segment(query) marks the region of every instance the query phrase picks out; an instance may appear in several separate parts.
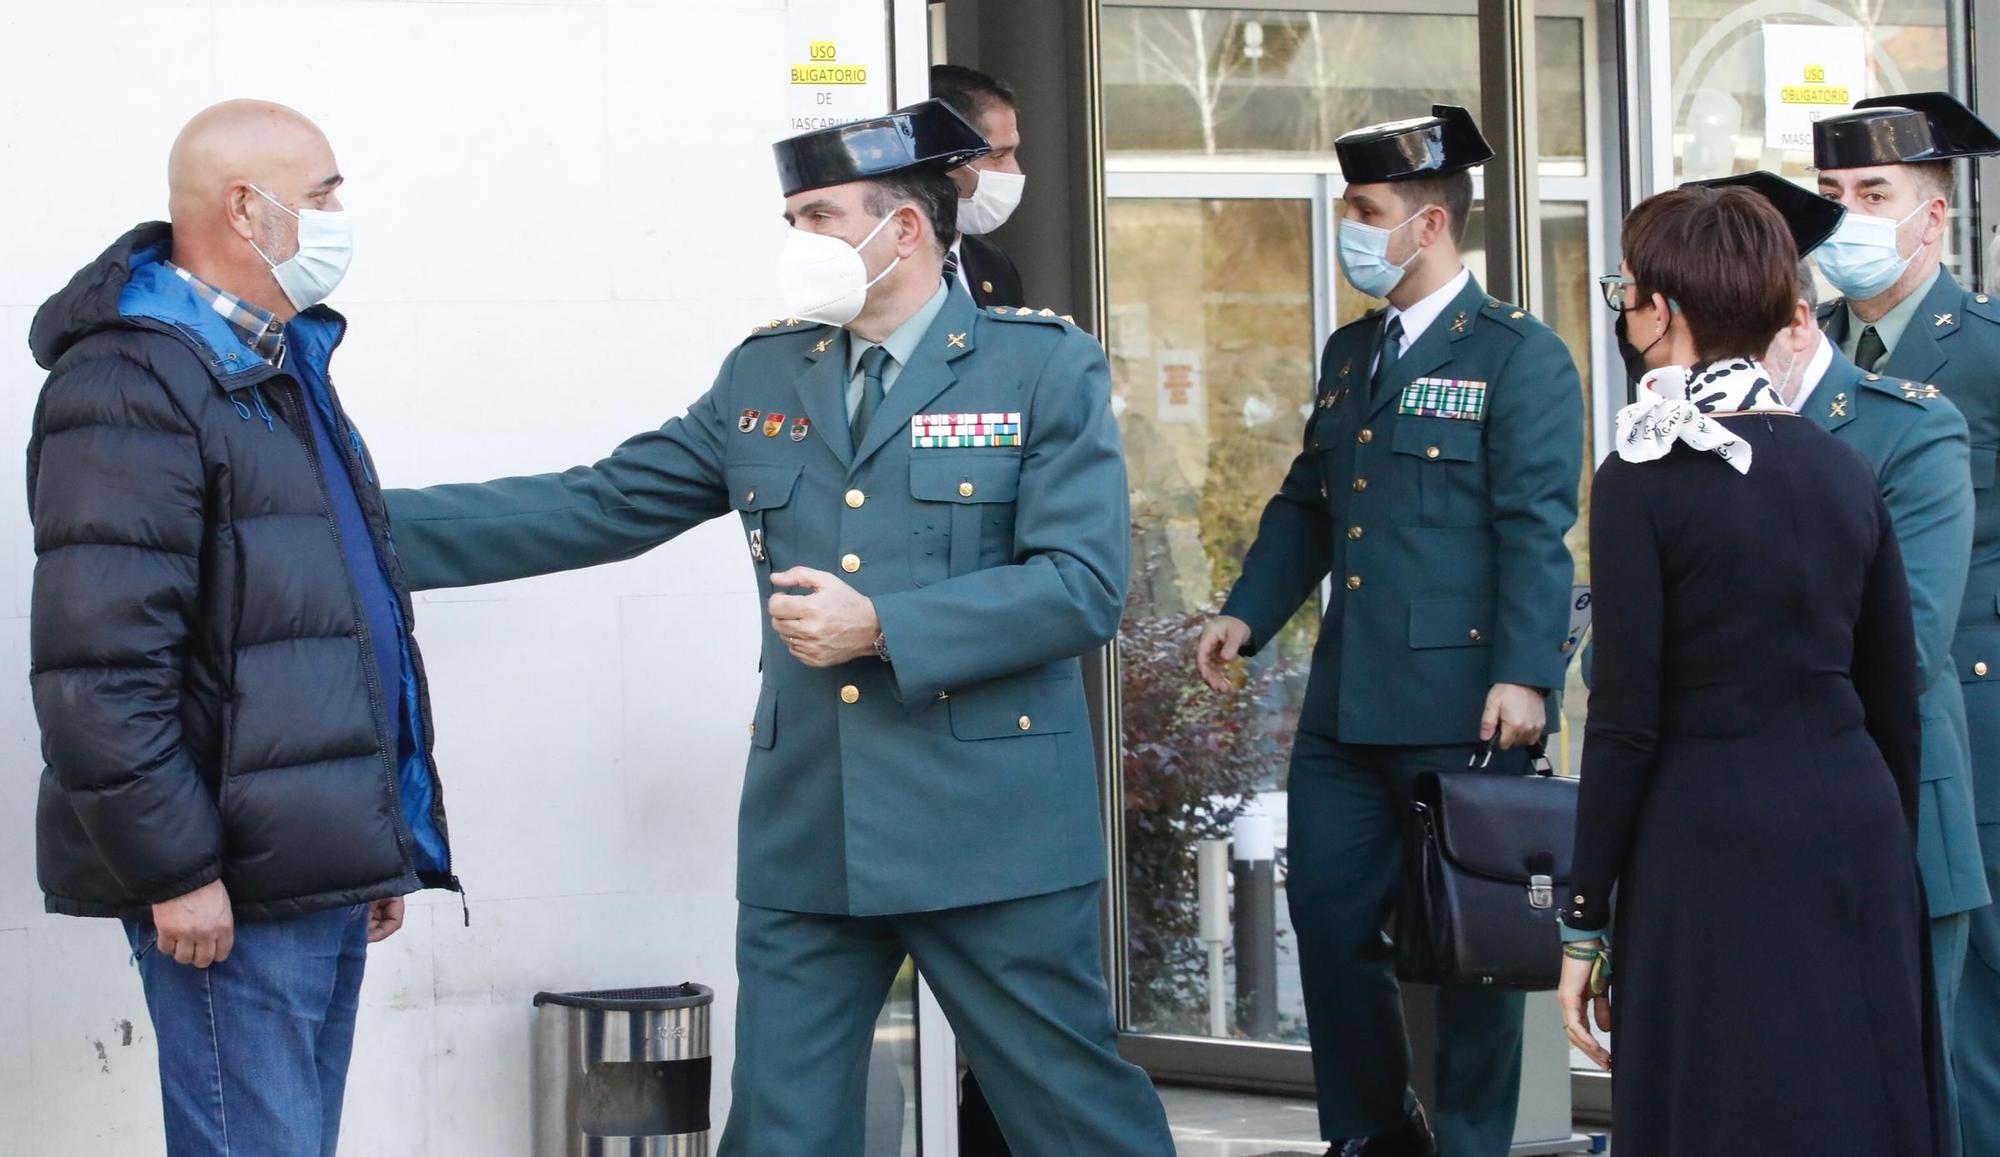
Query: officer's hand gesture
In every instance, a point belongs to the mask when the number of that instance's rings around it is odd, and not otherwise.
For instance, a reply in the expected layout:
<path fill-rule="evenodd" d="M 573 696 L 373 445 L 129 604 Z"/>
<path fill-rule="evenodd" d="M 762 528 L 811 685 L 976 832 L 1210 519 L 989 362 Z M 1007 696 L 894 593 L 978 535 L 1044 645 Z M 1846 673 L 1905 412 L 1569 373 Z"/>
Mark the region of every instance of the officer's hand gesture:
<path fill-rule="evenodd" d="M 774 630 L 784 640 L 791 654 L 809 667 L 832 667 L 874 653 L 876 640 L 881 628 L 871 599 L 861 595 L 835 575 L 805 567 L 795 567 L 772 576 L 772 585 L 780 591 L 769 599 L 768 608 Z M 787 588 L 804 590 L 804 594 L 781 593 Z"/>
<path fill-rule="evenodd" d="M 1251 634 L 1248 624 L 1239 618 L 1218 614 L 1204 626 L 1196 647 L 1197 668 L 1202 678 L 1218 693 L 1228 693 L 1235 688 L 1225 670 L 1225 664 L 1234 661 L 1250 640 Z"/>
<path fill-rule="evenodd" d="M 1512 684 L 1496 684 L 1490 690 L 1483 715 L 1480 735 L 1482 742 L 1498 740 L 1497 745 L 1502 750 L 1529 746 L 1541 740 L 1546 727 L 1546 698 L 1543 692 L 1533 688 Z"/>

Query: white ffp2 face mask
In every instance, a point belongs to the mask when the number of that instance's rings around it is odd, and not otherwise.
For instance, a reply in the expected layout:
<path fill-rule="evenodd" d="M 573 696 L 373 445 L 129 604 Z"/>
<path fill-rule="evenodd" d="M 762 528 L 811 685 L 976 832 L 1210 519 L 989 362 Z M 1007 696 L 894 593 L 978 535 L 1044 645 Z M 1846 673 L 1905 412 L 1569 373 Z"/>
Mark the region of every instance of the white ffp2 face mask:
<path fill-rule="evenodd" d="M 823 324 L 844 326 L 862 312 L 870 289 L 898 266 L 900 255 L 871 280 L 861 253 L 894 217 L 893 213 L 882 220 L 857 246 L 835 237 L 792 227 L 781 251 L 777 274 L 781 293 L 788 315 Z"/>
<path fill-rule="evenodd" d="M 1004 225 L 1018 206 L 1024 194 L 1025 174 L 989 169 L 975 169 L 976 185 L 972 198 L 961 198 L 958 202 L 958 230 L 964 234 L 980 235 L 992 232 Z"/>
<path fill-rule="evenodd" d="M 293 210 L 259 187 L 251 185 L 252 189 L 272 204 L 298 221 L 298 246 L 294 255 L 282 262 L 274 262 L 251 240 L 252 247 L 271 269 L 274 279 L 296 310 L 303 311 L 326 300 L 343 279 L 351 263 L 353 245 L 351 219 L 347 213 L 311 209 Z"/>

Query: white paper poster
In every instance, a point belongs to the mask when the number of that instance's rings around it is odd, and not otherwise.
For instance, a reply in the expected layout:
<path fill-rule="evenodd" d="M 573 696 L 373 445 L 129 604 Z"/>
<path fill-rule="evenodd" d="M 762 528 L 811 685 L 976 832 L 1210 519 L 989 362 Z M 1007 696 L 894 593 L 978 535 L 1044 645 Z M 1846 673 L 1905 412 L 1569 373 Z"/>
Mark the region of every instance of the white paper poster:
<path fill-rule="evenodd" d="M 885 114 L 890 108 L 887 15 L 883 0 L 788 0 L 788 135 Z"/>
<path fill-rule="evenodd" d="M 1765 79 L 1765 146 L 1789 150 L 1811 150 L 1813 125 L 1820 119 L 1847 111 L 1866 94 L 1866 44 L 1863 29 L 1852 26 L 1765 24 L 1763 28 Z"/>
<path fill-rule="evenodd" d="M 1158 421 L 1163 424 L 1195 424 L 1205 420 L 1205 396 L 1200 352 L 1196 350 L 1163 350 L 1157 356 Z"/>

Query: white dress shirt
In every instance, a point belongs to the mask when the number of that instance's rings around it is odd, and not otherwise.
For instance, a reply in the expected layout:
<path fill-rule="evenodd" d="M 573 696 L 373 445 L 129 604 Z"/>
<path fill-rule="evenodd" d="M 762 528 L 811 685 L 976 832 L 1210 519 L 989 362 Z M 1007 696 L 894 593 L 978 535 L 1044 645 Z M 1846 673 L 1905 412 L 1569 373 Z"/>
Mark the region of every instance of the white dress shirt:
<path fill-rule="evenodd" d="M 1390 319 L 1401 318 L 1403 329 L 1398 355 L 1405 354 L 1430 326 L 1439 318 L 1449 305 L 1467 286 L 1471 277 L 1469 269 L 1462 266 L 1458 274 L 1446 284 L 1414 304 L 1407 310 L 1400 310 L 1392 304 L 1389 308 L 1383 324 L 1387 325 Z M 1376 365 L 1371 360 L 1370 373 L 1371 379 Z"/>
<path fill-rule="evenodd" d="M 1804 368 L 1797 395 L 1792 404 L 1792 411 L 1802 413 L 1808 401 L 1830 367 L 1833 356 L 1833 343 L 1823 335 L 1816 343 L 1815 351 Z"/>

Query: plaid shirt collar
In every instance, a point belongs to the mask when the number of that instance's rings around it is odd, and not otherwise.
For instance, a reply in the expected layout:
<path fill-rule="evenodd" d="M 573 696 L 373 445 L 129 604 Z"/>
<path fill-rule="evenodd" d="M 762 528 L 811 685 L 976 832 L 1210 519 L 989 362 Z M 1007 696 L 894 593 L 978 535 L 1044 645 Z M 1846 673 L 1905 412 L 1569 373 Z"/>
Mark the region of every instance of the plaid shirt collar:
<path fill-rule="evenodd" d="M 249 348 L 269 364 L 281 365 L 284 353 L 284 328 L 273 315 L 203 281 L 184 268 L 167 261 L 166 266 L 188 284 L 199 298 L 206 302 L 231 325 Z"/>

